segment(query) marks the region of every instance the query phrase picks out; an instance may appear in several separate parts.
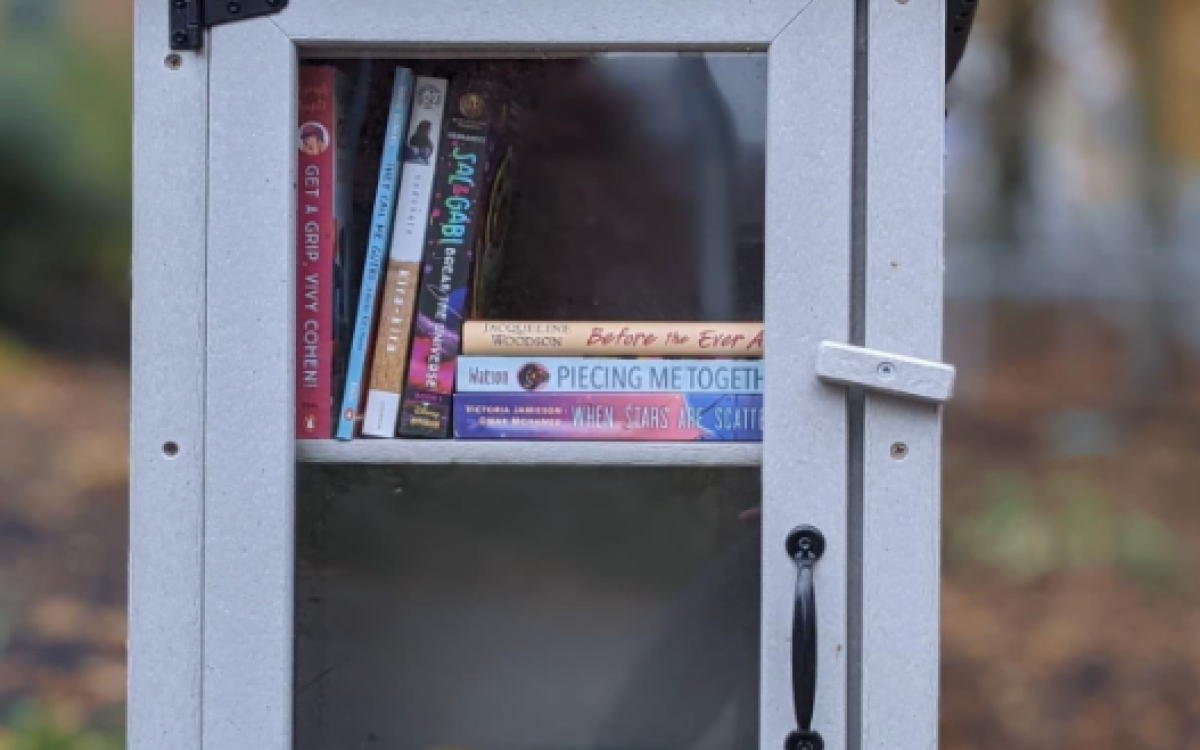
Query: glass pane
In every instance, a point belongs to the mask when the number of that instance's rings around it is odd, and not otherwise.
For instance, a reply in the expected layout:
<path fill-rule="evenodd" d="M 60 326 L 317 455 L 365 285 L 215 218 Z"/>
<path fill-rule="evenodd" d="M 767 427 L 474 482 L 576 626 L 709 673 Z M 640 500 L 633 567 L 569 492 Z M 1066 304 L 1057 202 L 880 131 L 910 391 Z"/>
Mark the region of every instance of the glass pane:
<path fill-rule="evenodd" d="M 685 56 L 661 55 L 562 61 L 547 66 L 539 77 L 540 101 L 529 128 L 497 302 L 483 317 L 506 319 L 628 320 L 762 320 L 765 108 L 765 59 L 761 56 Z"/>
<path fill-rule="evenodd" d="M 759 666 L 759 469 L 413 465 L 403 446 L 428 450 L 429 440 L 357 437 L 336 447 L 342 458 L 390 444 L 407 463 L 299 464 L 296 662 L 296 748 L 303 750 L 378 746 L 402 750 L 750 750 L 758 746 Z M 505 91 L 504 183 L 490 182 L 467 302 L 461 304 L 466 321 L 742 323 L 760 331 L 763 308 L 766 92 L 764 55 L 639 54 L 570 59 L 333 61 L 362 94 L 350 103 L 362 135 L 353 141 L 351 221 L 338 225 L 352 251 L 340 268 L 346 292 L 337 298 L 342 322 L 352 319 L 375 202 L 396 67 L 407 64 L 416 75 L 448 78 L 447 113 L 473 104 L 455 93 L 455 80 L 486 79 Z M 759 371 L 760 350 L 736 361 L 706 362 L 694 382 L 628 383 L 624 390 L 574 379 L 539 394 L 513 387 L 499 397 L 614 398 L 617 407 L 566 405 L 574 439 L 619 440 L 633 436 L 672 444 L 751 442 L 761 439 L 761 382 L 725 379 L 731 366 Z M 670 366 L 662 352 L 609 354 L 605 366 Z M 551 431 L 489 436 L 503 447 L 562 437 Z M 420 263 L 420 295 L 438 287 L 439 263 Z M 311 136 L 313 155 L 321 155 L 321 130 L 301 121 L 301 146 Z M 415 160 L 432 141 L 418 133 L 406 145 Z M 526 355 L 556 374 L 553 351 Z M 338 422 L 340 397 L 327 416 Z"/>
<path fill-rule="evenodd" d="M 300 467 L 297 597 L 296 748 L 378 747 L 412 750 L 485 747 L 491 750 L 635 748 L 757 748 L 760 548 L 757 504 L 760 493 L 759 470 L 478 467 Z"/>

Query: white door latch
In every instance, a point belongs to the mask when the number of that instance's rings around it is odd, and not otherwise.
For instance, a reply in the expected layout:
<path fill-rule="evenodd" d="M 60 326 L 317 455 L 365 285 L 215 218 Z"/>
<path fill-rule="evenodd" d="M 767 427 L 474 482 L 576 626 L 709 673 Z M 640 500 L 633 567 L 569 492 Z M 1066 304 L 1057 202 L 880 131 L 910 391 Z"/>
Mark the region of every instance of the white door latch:
<path fill-rule="evenodd" d="M 844 385 L 858 386 L 870 391 L 935 403 L 943 403 L 952 395 L 956 368 L 947 364 L 855 346 L 826 341 L 821 343 L 815 372 L 822 381 Z"/>

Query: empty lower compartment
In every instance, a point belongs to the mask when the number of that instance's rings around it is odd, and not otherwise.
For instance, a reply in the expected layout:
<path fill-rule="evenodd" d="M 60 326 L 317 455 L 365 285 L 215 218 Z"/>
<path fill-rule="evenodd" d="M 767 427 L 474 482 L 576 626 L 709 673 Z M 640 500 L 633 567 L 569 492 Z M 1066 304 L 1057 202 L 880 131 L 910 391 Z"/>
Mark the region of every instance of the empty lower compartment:
<path fill-rule="evenodd" d="M 298 465 L 295 715 L 296 750 L 384 747 L 396 750 L 598 750 L 602 748 L 757 748 L 759 679 L 760 471 L 751 467 L 677 468 L 303 465 Z"/>

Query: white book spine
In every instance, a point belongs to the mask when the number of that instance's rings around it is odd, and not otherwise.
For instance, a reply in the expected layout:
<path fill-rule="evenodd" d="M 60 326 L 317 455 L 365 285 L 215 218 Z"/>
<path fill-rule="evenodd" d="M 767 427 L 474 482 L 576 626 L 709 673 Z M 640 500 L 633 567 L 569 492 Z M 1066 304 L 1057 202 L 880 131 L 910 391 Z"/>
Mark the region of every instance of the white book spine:
<path fill-rule="evenodd" d="M 357 308 L 342 404 L 337 425 L 336 437 L 341 440 L 351 440 L 357 432 L 361 418 L 362 394 L 368 361 L 367 354 L 373 343 L 370 339 L 378 307 L 380 281 L 384 259 L 388 254 L 392 231 L 402 142 L 413 90 L 412 70 L 398 66 L 395 76 L 373 213 Z"/>
<path fill-rule="evenodd" d="M 411 115 L 403 150 L 403 162 L 389 259 L 378 323 L 372 369 L 363 421 L 363 435 L 375 437 L 394 437 L 399 413 L 399 395 L 403 386 L 412 334 L 422 255 L 429 225 L 434 176 L 436 171 L 448 81 L 440 78 L 418 77 L 415 83 Z"/>

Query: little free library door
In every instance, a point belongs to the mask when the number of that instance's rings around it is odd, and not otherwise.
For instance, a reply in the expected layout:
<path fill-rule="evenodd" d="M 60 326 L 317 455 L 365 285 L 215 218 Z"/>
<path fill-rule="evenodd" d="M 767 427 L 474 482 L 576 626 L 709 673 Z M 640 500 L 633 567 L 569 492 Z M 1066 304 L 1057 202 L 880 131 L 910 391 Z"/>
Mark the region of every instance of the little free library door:
<path fill-rule="evenodd" d="M 438 750 L 932 749 L 936 746 L 940 405 L 953 374 L 940 358 L 943 30 L 942 0 L 461 0 L 300 0 L 233 3 L 137 0 L 136 201 L 130 743 L 133 750 Z M 369 425 L 377 386 L 392 415 Z M 306 388 L 325 382 L 311 419 Z M 330 341 L 306 338 L 311 325 L 330 331 Z M 409 317 L 388 310 L 410 295 Z"/>

